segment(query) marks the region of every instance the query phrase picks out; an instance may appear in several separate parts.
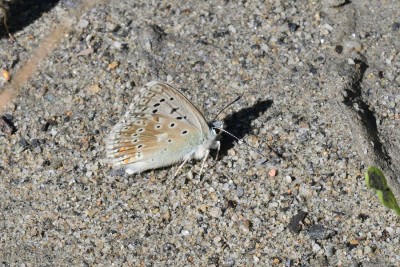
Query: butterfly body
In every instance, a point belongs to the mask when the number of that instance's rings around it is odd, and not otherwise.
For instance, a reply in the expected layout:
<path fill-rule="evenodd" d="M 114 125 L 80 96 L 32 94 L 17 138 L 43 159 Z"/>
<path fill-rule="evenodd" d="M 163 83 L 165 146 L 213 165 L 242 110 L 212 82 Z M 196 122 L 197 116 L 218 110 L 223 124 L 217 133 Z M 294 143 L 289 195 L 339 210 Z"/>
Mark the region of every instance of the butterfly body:
<path fill-rule="evenodd" d="M 127 174 L 139 173 L 151 169 L 155 169 L 191 159 L 201 159 L 206 157 L 211 149 L 218 147 L 220 142 L 216 140 L 218 135 L 214 129 L 208 125 L 204 117 L 200 112 L 190 101 L 174 88 L 165 83 L 153 81 L 147 84 L 135 98 L 123 120 L 114 126 L 107 141 L 106 150 L 108 160 L 114 167 L 124 168 Z"/>

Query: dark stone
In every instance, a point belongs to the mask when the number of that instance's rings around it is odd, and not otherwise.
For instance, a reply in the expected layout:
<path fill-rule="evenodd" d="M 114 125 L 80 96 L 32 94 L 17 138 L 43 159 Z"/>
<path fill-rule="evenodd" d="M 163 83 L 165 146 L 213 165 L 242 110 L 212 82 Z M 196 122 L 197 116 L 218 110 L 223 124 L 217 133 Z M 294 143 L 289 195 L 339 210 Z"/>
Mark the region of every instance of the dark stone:
<path fill-rule="evenodd" d="M 237 201 L 233 200 L 228 200 L 228 207 L 233 208 L 235 208 L 237 205 L 238 204 Z"/>
<path fill-rule="evenodd" d="M 400 28 L 400 22 L 396 22 L 392 24 L 392 30 L 394 31 L 398 31 Z"/>
<path fill-rule="evenodd" d="M 40 145 L 40 141 L 37 139 L 32 139 L 31 142 L 31 146 L 34 148 Z"/>
<path fill-rule="evenodd" d="M 370 215 L 362 214 L 362 213 L 358 215 L 357 218 L 359 219 L 363 222 L 370 217 L 368 216 Z"/>
<path fill-rule="evenodd" d="M 48 130 L 50 126 L 56 126 L 58 125 L 57 121 L 53 119 L 51 119 L 47 120 L 41 127 L 42 132 L 43 131 L 47 131 Z"/>
<path fill-rule="evenodd" d="M 5 116 L 0 117 L 0 133 L 4 133 L 9 135 L 14 134 L 17 130 L 13 123 L 12 122 L 13 117 L 11 115 L 7 116 L 8 114 L 3 115 Z"/>
<path fill-rule="evenodd" d="M 50 125 L 50 124 L 51 123 L 48 122 L 44 123 L 41 127 L 41 131 L 45 131 L 43 132 L 47 131 Z"/>
<path fill-rule="evenodd" d="M 312 225 L 307 231 L 307 233 L 311 239 L 316 240 L 322 240 L 327 239 L 332 236 L 332 231 L 331 231 L 323 226 L 324 225 Z"/>
<path fill-rule="evenodd" d="M 301 230 L 301 225 L 300 223 L 305 219 L 308 214 L 307 212 L 301 211 L 293 217 L 291 219 L 288 226 L 289 230 L 290 230 L 294 233 L 299 234 Z"/>
<path fill-rule="evenodd" d="M 6 114 L 3 115 L 3 119 L 4 118 L 9 121 L 12 122 L 14 118 L 11 114 L 6 113 Z"/>
<path fill-rule="evenodd" d="M 338 44 L 335 48 L 335 52 L 339 54 L 341 54 L 343 51 L 343 46 L 339 45 Z"/>
<path fill-rule="evenodd" d="M 26 148 L 28 145 L 29 147 L 29 144 L 25 138 L 21 138 L 18 143 L 19 143 L 20 146 Z"/>
<path fill-rule="evenodd" d="M 225 36 L 229 34 L 229 31 L 227 30 L 225 31 L 218 31 L 213 33 L 213 37 L 216 38 L 224 37 Z"/>
<path fill-rule="evenodd" d="M 315 74 L 314 75 L 318 73 L 318 69 L 314 67 L 310 67 L 310 70 L 309 70 L 311 74 Z"/>
<path fill-rule="evenodd" d="M 299 27 L 299 25 L 291 22 L 289 22 L 288 25 L 288 27 L 291 33 L 292 31 L 292 33 L 296 32 Z"/>
<path fill-rule="evenodd" d="M 358 244 L 352 244 L 349 242 L 347 243 L 346 244 L 347 248 L 351 251 L 352 250 L 358 246 Z"/>

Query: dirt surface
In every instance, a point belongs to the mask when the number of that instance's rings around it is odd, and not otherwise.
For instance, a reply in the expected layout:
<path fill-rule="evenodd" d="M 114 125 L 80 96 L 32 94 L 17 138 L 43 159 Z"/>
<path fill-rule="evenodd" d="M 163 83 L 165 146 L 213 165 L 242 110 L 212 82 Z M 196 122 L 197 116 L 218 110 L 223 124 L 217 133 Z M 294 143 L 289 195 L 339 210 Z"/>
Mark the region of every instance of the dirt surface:
<path fill-rule="evenodd" d="M 3 1 L 1 13 L 8 12 L 7 24 L 14 43 L 3 27 L 0 42 L 0 59 L 3 77 L 0 81 L 0 261 L 3 266 L 25 265 L 32 266 L 62 265 L 189 266 L 400 266 L 400 220 L 394 213 L 380 204 L 373 192 L 366 188 L 364 177 L 366 166 L 375 165 L 383 169 L 396 196 L 400 200 L 400 34 L 399 1 L 227 1 L 85 1 L 73 0 L 51 1 Z M 168 82 L 190 99 L 210 120 L 228 103 L 242 93 L 243 97 L 229 108 L 223 115 L 227 130 L 259 150 L 261 154 L 228 136 L 223 136 L 221 157 L 207 159 L 205 172 L 199 177 L 200 161 L 187 164 L 179 175 L 173 178 L 177 166 L 151 171 L 138 175 L 127 175 L 104 164 L 105 141 L 111 129 L 124 114 L 140 87 L 152 80 Z M 7 81 L 6 70 L 12 79 Z"/>

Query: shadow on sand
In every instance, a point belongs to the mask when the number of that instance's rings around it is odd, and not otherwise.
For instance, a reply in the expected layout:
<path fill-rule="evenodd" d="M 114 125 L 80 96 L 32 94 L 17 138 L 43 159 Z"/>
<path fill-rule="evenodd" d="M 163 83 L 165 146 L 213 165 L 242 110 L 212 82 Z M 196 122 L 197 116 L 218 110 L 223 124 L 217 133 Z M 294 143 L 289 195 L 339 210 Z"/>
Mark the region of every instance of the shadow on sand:
<path fill-rule="evenodd" d="M 266 110 L 272 106 L 273 102 L 272 100 L 259 100 L 257 103 L 250 107 L 242 109 L 232 114 L 227 116 L 224 120 L 225 130 L 229 132 L 238 138 L 243 139 L 246 135 L 250 133 L 252 129 L 251 125 L 252 121 L 256 119 L 262 115 Z M 221 144 L 220 156 L 222 157 L 226 155 L 228 150 L 232 148 L 237 140 L 233 137 L 228 134 L 222 133 Z"/>

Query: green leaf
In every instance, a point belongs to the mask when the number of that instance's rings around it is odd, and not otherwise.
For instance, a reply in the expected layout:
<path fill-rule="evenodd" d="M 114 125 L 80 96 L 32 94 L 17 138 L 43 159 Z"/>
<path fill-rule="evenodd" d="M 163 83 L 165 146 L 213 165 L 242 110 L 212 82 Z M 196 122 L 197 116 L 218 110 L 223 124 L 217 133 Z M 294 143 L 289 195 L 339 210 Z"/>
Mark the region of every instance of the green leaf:
<path fill-rule="evenodd" d="M 396 199 L 394 195 L 388 186 L 386 179 L 383 173 L 379 168 L 373 166 L 369 166 L 367 170 L 365 177 L 366 183 L 368 188 L 373 189 L 378 196 L 381 203 L 386 207 L 393 210 L 396 214 L 400 216 L 400 208 Z"/>

